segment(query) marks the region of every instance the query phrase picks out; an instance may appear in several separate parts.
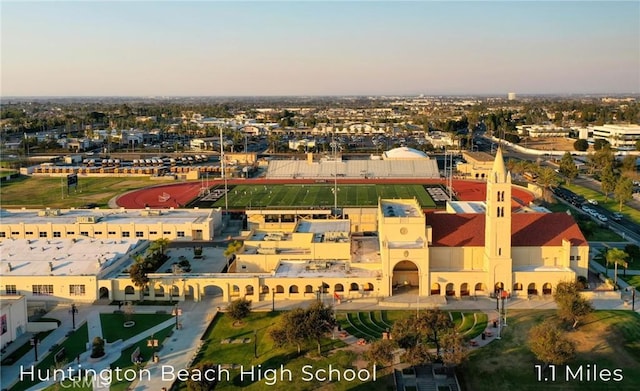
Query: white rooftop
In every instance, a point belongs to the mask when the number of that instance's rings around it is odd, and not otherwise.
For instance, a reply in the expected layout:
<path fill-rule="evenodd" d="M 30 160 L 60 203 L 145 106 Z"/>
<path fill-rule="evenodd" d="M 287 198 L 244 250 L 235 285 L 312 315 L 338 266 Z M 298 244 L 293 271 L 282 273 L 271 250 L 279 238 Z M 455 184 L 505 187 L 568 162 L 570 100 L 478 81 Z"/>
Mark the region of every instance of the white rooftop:
<path fill-rule="evenodd" d="M 452 212 L 458 214 L 464 213 L 466 214 L 470 213 L 477 214 L 484 214 L 486 210 L 486 203 L 483 201 L 448 201 L 447 204 L 447 211 Z"/>
<path fill-rule="evenodd" d="M 318 220 L 302 220 L 297 224 L 296 232 L 303 233 L 314 233 L 337 232 L 350 232 L 350 221 L 348 220 L 316 221 Z"/>
<path fill-rule="evenodd" d="M 124 255 L 139 245 L 142 241 L 137 239 L 123 240 L 104 240 L 85 238 L 78 239 L 57 239 L 49 240 L 9 239 L 0 243 L 0 275 L 5 276 L 48 276 L 97 275 L 111 266 Z"/>
<path fill-rule="evenodd" d="M 46 210 L 28 209 L 14 209 L 10 210 L 2 209 L 0 212 L 0 217 L 2 224 L 17 224 L 21 223 L 30 224 L 37 224 L 46 222 L 50 222 L 56 224 L 72 224 L 77 222 L 79 218 L 93 217 L 99 219 L 98 223 L 121 224 L 139 223 L 146 224 L 192 222 L 197 223 L 202 222 L 211 215 L 212 209 L 165 209 L 161 210 L 153 209 L 128 210 L 124 209 L 76 209 L 62 210 L 50 209 Z"/>
<path fill-rule="evenodd" d="M 406 202 L 386 200 L 383 200 L 380 202 L 383 214 L 386 217 L 422 217 L 422 212 L 417 202 L 408 203 Z"/>
<path fill-rule="evenodd" d="M 280 261 L 274 277 L 345 277 L 345 272 L 349 272 L 348 277 L 376 277 L 382 272 L 380 271 L 363 269 L 359 268 L 355 268 L 349 263 L 341 261 L 332 261 L 325 260 L 321 261 Z"/>

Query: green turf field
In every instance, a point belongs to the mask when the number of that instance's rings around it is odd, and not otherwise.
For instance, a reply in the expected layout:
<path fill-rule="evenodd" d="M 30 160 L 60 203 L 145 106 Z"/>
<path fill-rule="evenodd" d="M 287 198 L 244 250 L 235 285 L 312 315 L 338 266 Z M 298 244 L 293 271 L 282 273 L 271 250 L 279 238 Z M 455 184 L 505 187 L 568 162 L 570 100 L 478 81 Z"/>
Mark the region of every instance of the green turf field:
<path fill-rule="evenodd" d="M 312 206 L 331 207 L 334 203 L 333 185 L 325 184 L 321 185 L 269 185 L 265 186 L 251 185 L 238 185 L 228 191 L 228 204 L 230 208 L 281 207 L 307 207 Z M 376 206 L 379 198 L 416 198 L 423 208 L 436 208 L 435 204 L 422 185 L 378 185 L 374 184 L 358 185 L 338 185 L 338 194 L 337 201 L 339 206 Z M 216 207 L 225 207 L 224 196 L 212 205 Z"/>

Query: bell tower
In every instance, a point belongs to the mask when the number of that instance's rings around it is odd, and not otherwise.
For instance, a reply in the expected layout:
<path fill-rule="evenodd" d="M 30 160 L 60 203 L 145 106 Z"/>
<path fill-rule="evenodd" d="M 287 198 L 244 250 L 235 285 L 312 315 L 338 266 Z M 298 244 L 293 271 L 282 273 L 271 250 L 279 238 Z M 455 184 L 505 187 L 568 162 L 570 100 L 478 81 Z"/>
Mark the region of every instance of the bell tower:
<path fill-rule="evenodd" d="M 487 180 L 486 195 L 485 230 L 484 262 L 488 272 L 487 281 L 489 292 L 493 292 L 497 288 L 496 283 L 501 283 L 503 289 L 510 291 L 512 287 L 511 231 L 511 175 L 506 169 L 501 148 L 498 148 L 491 172 Z"/>

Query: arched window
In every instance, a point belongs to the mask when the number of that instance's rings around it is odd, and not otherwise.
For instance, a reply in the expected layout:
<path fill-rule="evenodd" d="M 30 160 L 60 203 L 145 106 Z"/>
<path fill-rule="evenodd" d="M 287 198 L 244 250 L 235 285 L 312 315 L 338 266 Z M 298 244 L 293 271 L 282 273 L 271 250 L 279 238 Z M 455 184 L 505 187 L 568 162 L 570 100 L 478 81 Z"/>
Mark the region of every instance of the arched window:
<path fill-rule="evenodd" d="M 293 285 L 289 287 L 289 293 L 298 293 L 298 289 L 297 285 Z"/>
<path fill-rule="evenodd" d="M 337 292 L 343 292 L 344 290 L 344 288 L 342 284 L 336 284 L 334 287 L 334 291 Z"/>
<path fill-rule="evenodd" d="M 305 293 L 313 293 L 313 289 L 312 285 L 306 285 L 305 288 Z"/>
<path fill-rule="evenodd" d="M 245 295 L 253 295 L 254 291 L 254 289 L 252 285 L 248 285 L 246 286 L 245 287 Z"/>
<path fill-rule="evenodd" d="M 265 286 L 262 286 L 262 294 L 266 294 L 270 293 L 270 289 L 269 288 L 267 285 L 263 285 Z"/>
<path fill-rule="evenodd" d="M 125 295 L 133 295 L 135 292 L 135 290 L 133 286 L 127 285 L 129 286 L 126 286 L 124 291 Z"/>
<path fill-rule="evenodd" d="M 276 288 L 276 293 L 284 293 L 284 287 L 280 285 L 277 285 Z"/>
<path fill-rule="evenodd" d="M 351 283 L 350 286 L 350 291 L 358 291 L 359 289 L 359 285 L 356 283 Z"/>

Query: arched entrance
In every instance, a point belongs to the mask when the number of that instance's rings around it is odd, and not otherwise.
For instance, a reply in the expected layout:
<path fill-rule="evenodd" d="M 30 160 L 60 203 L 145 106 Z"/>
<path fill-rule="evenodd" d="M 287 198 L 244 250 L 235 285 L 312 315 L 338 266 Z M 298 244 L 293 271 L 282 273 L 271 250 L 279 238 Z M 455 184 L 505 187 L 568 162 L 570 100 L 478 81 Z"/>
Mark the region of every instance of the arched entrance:
<path fill-rule="evenodd" d="M 99 298 L 102 299 L 108 299 L 109 297 L 109 289 L 105 287 L 101 287 L 99 290 Z"/>
<path fill-rule="evenodd" d="M 419 271 L 417 266 L 413 261 L 404 260 L 399 262 L 394 266 L 392 278 L 393 288 L 392 294 L 405 293 L 411 290 L 417 289 L 415 293 L 419 293 Z"/>
<path fill-rule="evenodd" d="M 219 287 L 214 285 L 208 285 L 204 287 L 203 288 L 203 299 L 210 298 L 220 298 L 223 296 L 223 292 L 222 288 Z"/>
<path fill-rule="evenodd" d="M 187 285 L 184 292 L 184 299 L 187 300 L 193 301 L 194 299 L 194 287 L 190 285 Z"/>

